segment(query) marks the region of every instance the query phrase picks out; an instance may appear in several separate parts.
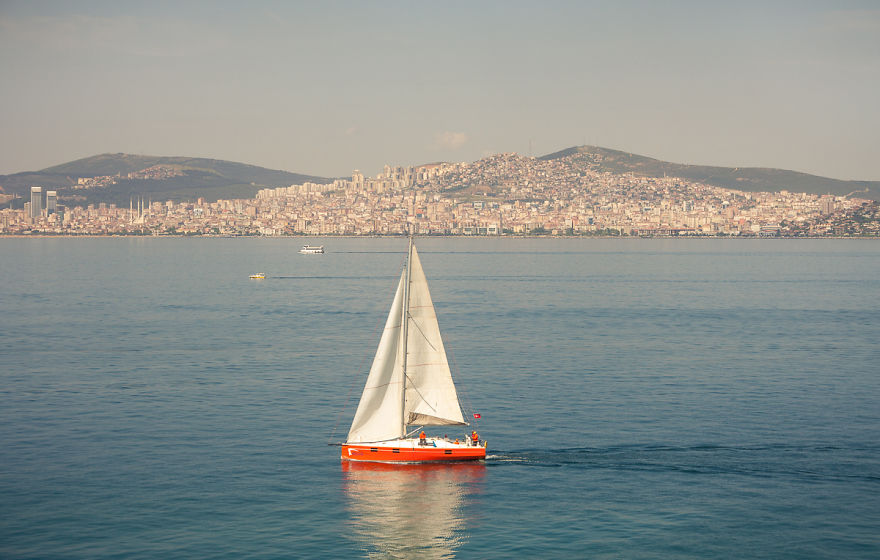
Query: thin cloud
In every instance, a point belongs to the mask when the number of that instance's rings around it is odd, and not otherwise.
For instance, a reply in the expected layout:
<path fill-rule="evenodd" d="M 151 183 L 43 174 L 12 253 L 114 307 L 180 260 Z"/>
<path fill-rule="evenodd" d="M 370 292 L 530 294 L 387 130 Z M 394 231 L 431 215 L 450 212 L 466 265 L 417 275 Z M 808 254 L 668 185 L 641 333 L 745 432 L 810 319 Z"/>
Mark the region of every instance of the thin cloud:
<path fill-rule="evenodd" d="M 437 134 L 435 138 L 436 144 L 439 148 L 449 150 L 455 150 L 467 143 L 468 137 L 466 133 L 462 132 L 445 131 Z"/>

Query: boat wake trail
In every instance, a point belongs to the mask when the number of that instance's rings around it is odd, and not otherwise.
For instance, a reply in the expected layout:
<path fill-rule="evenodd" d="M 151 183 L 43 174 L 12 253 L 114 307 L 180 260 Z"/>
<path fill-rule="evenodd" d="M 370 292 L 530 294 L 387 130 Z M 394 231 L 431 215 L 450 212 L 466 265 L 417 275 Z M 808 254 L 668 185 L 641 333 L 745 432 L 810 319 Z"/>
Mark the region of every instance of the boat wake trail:
<path fill-rule="evenodd" d="M 822 445 L 783 445 L 737 446 L 700 445 L 682 447 L 654 445 L 639 445 L 599 448 L 528 449 L 498 452 L 487 456 L 486 465 L 492 467 L 561 468 L 587 470 L 613 470 L 655 472 L 676 472 L 700 475 L 727 475 L 771 478 L 782 477 L 809 480 L 859 480 L 880 486 L 880 466 L 857 459 L 867 454 L 875 454 L 877 450 L 873 449 Z"/>
<path fill-rule="evenodd" d="M 272 276 L 271 279 L 298 280 L 360 280 L 381 279 L 396 278 L 395 276 L 389 275 L 354 276 L 337 276 L 297 275 L 295 276 Z"/>

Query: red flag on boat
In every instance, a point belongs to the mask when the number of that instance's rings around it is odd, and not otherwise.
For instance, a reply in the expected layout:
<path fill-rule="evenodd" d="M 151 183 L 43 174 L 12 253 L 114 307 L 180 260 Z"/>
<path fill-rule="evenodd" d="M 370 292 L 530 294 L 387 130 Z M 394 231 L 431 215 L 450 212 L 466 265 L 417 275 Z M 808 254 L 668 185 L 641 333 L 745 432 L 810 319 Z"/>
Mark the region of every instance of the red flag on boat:
<path fill-rule="evenodd" d="M 473 415 L 475 419 L 477 419 L 481 418 L 481 414 L 477 413 L 474 413 Z"/>

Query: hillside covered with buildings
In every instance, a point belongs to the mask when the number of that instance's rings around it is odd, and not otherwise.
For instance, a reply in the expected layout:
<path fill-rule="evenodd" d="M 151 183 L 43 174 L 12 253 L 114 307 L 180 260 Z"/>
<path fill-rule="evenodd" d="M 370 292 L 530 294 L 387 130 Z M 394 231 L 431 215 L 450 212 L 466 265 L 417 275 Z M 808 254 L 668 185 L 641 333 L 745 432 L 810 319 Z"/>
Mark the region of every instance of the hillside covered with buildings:
<path fill-rule="evenodd" d="M 807 193 L 784 189 L 768 192 L 751 192 L 675 176 L 652 176 L 619 169 L 610 170 L 608 155 L 594 150 L 576 150 L 553 157 L 533 158 L 511 153 L 494 155 L 474 162 L 439 163 L 407 167 L 387 167 L 374 178 L 355 171 L 350 178 L 301 183 L 259 190 L 253 198 L 199 199 L 181 202 L 152 195 L 131 195 L 127 205 L 112 203 L 77 205 L 61 202 L 57 192 L 34 186 L 25 208 L 0 210 L 0 234 L 143 235 L 401 235 L 411 226 L 420 234 L 435 235 L 790 236 L 878 236 L 877 202 L 853 195 Z M 173 166 L 154 165 L 127 175 L 141 181 L 164 180 L 182 172 Z M 102 176 L 83 180 L 75 189 L 101 188 Z"/>

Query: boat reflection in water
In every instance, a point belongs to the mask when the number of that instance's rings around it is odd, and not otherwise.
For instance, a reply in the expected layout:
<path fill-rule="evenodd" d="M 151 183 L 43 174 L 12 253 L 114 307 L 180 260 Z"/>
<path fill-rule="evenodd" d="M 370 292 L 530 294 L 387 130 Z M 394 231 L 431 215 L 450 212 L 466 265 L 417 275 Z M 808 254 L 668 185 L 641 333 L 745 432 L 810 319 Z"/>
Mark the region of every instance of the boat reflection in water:
<path fill-rule="evenodd" d="M 347 507 L 351 511 L 352 537 L 364 547 L 368 557 L 419 558 L 453 558 L 461 545 L 467 541 L 469 521 L 473 520 L 473 506 L 478 499 L 485 475 L 485 465 L 481 463 L 429 464 L 396 464 L 342 461 L 343 486 Z"/>

